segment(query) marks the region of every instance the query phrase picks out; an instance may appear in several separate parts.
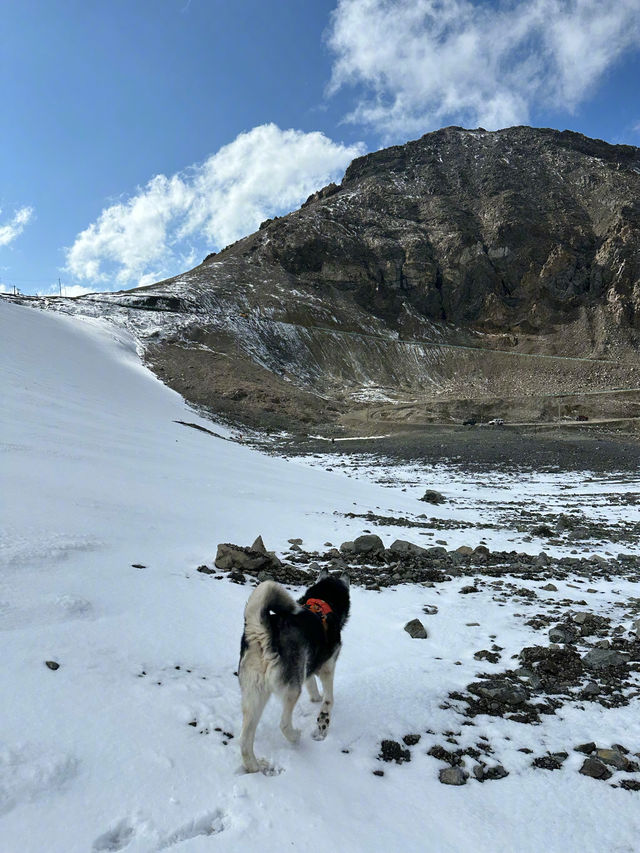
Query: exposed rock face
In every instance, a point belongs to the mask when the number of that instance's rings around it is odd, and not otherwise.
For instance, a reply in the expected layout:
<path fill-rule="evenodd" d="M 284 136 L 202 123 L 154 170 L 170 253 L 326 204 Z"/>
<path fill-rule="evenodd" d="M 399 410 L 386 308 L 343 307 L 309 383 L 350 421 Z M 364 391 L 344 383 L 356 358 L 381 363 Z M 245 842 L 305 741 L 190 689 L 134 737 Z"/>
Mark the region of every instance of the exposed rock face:
<path fill-rule="evenodd" d="M 568 132 L 517 127 L 495 132 L 446 128 L 414 141 L 359 158 L 350 165 L 340 186 L 333 184 L 312 195 L 298 212 L 263 223 L 259 231 L 207 259 L 196 269 L 163 283 L 126 293 L 73 300 L 73 310 L 113 315 L 134 328 L 147 347 L 147 357 L 165 380 L 192 401 L 235 414 L 257 413 L 262 418 L 350 423 L 354 409 L 368 407 L 370 418 L 487 417 L 516 412 L 519 419 L 544 419 L 563 413 L 616 415 L 625 412 L 638 395 L 579 396 L 583 393 L 640 387 L 640 365 L 636 348 L 640 335 L 640 149 L 612 145 Z M 568 394 L 561 413 L 553 394 Z"/>

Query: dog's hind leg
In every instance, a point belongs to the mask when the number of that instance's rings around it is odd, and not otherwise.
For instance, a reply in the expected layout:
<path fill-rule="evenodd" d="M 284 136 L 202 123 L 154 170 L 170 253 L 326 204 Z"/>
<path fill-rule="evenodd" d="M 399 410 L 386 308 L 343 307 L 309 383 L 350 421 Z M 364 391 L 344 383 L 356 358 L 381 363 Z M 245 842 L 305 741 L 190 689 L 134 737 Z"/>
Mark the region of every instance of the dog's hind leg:
<path fill-rule="evenodd" d="M 310 700 L 313 702 L 319 702 L 323 699 L 318 690 L 316 680 L 314 674 L 307 679 L 305 683 L 309 694 Z"/>
<path fill-rule="evenodd" d="M 283 707 L 280 725 L 281 730 L 285 737 L 292 743 L 298 743 L 300 736 L 300 731 L 292 726 L 292 714 L 301 692 L 300 687 L 290 685 L 282 695 Z"/>
<path fill-rule="evenodd" d="M 254 740 L 257 727 L 270 694 L 268 690 L 253 687 L 248 690 L 243 690 L 242 699 L 243 720 L 240 741 L 243 766 L 249 772 L 256 772 L 262 768 L 254 753 Z"/>
<path fill-rule="evenodd" d="M 317 673 L 320 678 L 323 689 L 322 706 L 317 719 L 317 727 L 311 736 L 316 740 L 322 740 L 326 737 L 330 723 L 331 710 L 333 705 L 333 685 L 334 675 L 337 658 L 337 652 L 333 657 L 322 666 Z"/>

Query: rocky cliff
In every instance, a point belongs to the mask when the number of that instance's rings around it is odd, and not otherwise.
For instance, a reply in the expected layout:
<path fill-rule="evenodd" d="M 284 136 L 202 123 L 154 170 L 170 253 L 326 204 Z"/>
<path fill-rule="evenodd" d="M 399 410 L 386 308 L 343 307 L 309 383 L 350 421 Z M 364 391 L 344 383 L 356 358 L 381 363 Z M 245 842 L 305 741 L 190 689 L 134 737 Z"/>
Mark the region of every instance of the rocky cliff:
<path fill-rule="evenodd" d="M 72 311 L 106 314 L 134 329 L 158 373 L 193 402 L 266 423 L 337 422 L 356 424 L 359 419 L 419 421 L 473 415 L 535 420 L 580 414 L 612 416 L 638 413 L 640 314 L 640 149 L 592 140 L 575 133 L 520 127 L 494 132 L 451 127 L 353 161 L 342 180 L 315 193 L 298 211 L 263 223 L 256 233 L 209 257 L 192 271 L 150 287 L 112 295 L 100 294 L 73 300 Z"/>

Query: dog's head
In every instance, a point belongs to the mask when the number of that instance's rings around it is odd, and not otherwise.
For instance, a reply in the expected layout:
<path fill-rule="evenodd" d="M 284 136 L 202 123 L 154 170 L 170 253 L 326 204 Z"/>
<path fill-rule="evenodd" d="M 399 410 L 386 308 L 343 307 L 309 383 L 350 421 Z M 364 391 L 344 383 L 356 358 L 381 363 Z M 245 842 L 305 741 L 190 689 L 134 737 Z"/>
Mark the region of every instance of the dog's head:
<path fill-rule="evenodd" d="M 349 577 L 346 573 L 338 574 L 330 574 L 327 569 L 322 569 L 315 583 L 305 592 L 304 600 L 311 598 L 316 598 L 327 602 L 338 619 L 340 627 L 344 625 L 349 615 L 350 599 L 349 591 L 350 583 Z"/>

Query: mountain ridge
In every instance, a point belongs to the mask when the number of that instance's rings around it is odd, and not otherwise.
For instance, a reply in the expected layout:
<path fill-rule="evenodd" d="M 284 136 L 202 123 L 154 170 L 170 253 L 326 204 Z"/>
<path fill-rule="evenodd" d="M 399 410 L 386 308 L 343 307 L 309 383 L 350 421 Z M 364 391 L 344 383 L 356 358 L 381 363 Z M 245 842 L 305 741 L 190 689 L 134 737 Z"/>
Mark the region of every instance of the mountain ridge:
<path fill-rule="evenodd" d="M 347 423 L 355 410 L 393 423 L 459 417 L 468 411 L 533 420 L 551 418 L 550 395 L 583 399 L 567 406 L 567 414 L 618 415 L 631 413 L 635 399 L 623 406 L 610 392 L 640 387 L 640 149 L 590 139 L 574 132 L 519 127 L 492 132 L 451 127 L 353 160 L 340 185 L 331 184 L 312 194 L 297 211 L 263 222 L 258 231 L 211 255 L 191 271 L 140 289 L 77 298 L 64 309 L 103 315 L 129 326 L 142 342 L 148 361 L 166 381 L 196 404 L 263 423 Z M 601 393 L 597 408 L 585 402 L 585 394 Z"/>

